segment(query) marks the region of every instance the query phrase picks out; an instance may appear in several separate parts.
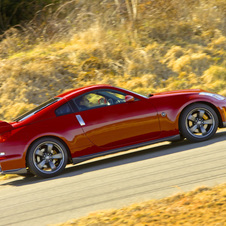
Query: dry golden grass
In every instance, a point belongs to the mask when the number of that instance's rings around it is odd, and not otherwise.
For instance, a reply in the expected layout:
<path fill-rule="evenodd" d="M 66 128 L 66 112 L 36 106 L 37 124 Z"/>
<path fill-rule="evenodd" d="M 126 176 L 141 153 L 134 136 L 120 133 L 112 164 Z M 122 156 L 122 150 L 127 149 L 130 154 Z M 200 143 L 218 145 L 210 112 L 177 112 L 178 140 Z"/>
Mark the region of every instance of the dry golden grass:
<path fill-rule="evenodd" d="M 9 120 L 37 104 L 68 89 L 71 89 L 91 84 L 104 83 L 115 85 L 134 90 L 143 94 L 165 90 L 189 88 L 207 88 L 208 90 L 226 94 L 222 80 L 225 84 L 225 68 L 224 64 L 215 65 L 215 58 L 211 57 L 217 51 L 211 47 L 199 48 L 175 46 L 170 46 L 155 42 L 144 47 L 138 46 L 133 47 L 124 45 L 106 34 L 106 32 L 97 27 L 85 32 L 73 36 L 69 42 L 60 42 L 48 45 L 40 44 L 30 51 L 16 53 L 6 59 L 2 59 L 1 63 L 0 72 L 1 76 L 0 81 L 0 117 Z M 219 58 L 223 58 L 225 51 L 219 54 Z"/>
<path fill-rule="evenodd" d="M 33 20 L 20 30 L 13 28 L 6 32 L 0 42 L 0 119 L 5 120 L 11 120 L 18 115 L 49 98 L 66 90 L 92 84 L 110 84 L 134 90 L 143 94 L 175 89 L 194 88 L 200 88 L 226 95 L 225 87 L 226 49 L 225 0 L 205 1 L 176 0 L 142 1 L 136 7 L 137 15 L 129 15 L 129 9 L 122 5 L 116 5 L 116 1 L 103 1 L 103 4 L 96 4 L 97 0 L 92 1 L 84 0 L 79 6 L 76 0 L 66 2 L 55 11 L 48 15 L 48 7 L 42 12 L 45 17 L 40 20 Z"/>
<path fill-rule="evenodd" d="M 146 202 L 135 204 L 119 209 L 95 212 L 81 218 L 67 221 L 67 222 L 54 225 L 57 226 L 72 226 L 70 225 L 79 226 L 100 226 L 104 225 L 121 226 L 135 226 L 176 225 L 222 225 L 226 225 L 226 183 L 212 188 L 202 187 L 190 192 L 183 193 L 170 197 L 159 200 L 153 200 Z"/>

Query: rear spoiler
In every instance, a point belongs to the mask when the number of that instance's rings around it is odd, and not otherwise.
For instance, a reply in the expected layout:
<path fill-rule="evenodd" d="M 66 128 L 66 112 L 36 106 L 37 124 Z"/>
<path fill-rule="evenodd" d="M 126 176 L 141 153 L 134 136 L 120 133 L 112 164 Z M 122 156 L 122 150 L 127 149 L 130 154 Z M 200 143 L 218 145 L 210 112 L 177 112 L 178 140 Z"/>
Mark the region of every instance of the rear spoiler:
<path fill-rule="evenodd" d="M 10 124 L 4 121 L 0 121 L 0 134 L 11 130 L 13 129 L 13 126 Z"/>

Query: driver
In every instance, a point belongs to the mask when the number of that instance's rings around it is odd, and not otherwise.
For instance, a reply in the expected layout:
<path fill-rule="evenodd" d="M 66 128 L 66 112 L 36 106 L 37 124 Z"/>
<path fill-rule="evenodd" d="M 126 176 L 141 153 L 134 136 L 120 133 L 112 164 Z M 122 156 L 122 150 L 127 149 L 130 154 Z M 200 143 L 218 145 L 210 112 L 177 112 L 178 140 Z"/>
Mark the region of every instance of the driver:
<path fill-rule="evenodd" d="M 85 110 L 89 109 L 90 105 L 90 103 L 87 97 L 85 96 L 84 96 L 80 99 L 79 104 L 79 109 L 81 110 Z"/>

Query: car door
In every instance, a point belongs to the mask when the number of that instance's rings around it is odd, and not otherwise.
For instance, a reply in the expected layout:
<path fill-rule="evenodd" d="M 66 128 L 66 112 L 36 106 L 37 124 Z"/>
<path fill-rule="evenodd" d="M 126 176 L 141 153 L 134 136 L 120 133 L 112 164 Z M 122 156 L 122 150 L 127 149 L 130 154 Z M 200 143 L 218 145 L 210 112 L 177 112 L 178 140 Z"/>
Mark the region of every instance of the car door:
<path fill-rule="evenodd" d="M 114 90 L 98 90 L 74 99 L 74 103 L 81 109 L 80 112 L 76 113 L 76 117 L 80 124 L 84 132 L 90 141 L 97 146 L 106 150 L 121 147 L 151 140 L 157 138 L 160 134 L 160 129 L 159 122 L 156 110 L 147 98 L 135 98 L 134 101 L 126 102 L 125 98 L 128 93 L 125 93 Z M 85 97 L 90 100 L 85 100 L 85 102 L 89 101 L 89 106 L 86 108 L 79 106 L 79 102 L 84 104 L 84 96 Z"/>

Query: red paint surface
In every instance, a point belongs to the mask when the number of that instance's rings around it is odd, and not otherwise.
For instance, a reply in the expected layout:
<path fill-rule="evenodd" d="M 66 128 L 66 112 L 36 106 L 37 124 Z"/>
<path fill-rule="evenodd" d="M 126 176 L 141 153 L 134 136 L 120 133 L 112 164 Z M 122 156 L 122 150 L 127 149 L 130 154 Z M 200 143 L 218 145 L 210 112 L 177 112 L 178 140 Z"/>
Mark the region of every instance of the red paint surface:
<path fill-rule="evenodd" d="M 132 92 L 106 85 L 97 85 L 78 89 L 59 95 L 62 99 L 21 122 L 17 122 L 7 123 L 0 120 L 0 153 L 3 152 L 7 155 L 0 157 L 0 163 L 3 171 L 17 169 L 26 167 L 26 156 L 30 145 L 36 140 L 42 137 L 51 136 L 59 139 L 63 141 L 70 151 L 71 158 L 95 153 L 139 143 L 179 134 L 179 117 L 184 108 L 190 104 L 198 102 L 205 102 L 216 108 L 220 116 L 222 122 L 226 122 L 226 101 L 220 101 L 208 96 L 203 96 L 199 95 L 200 90 L 189 90 L 169 92 L 156 94 L 148 98 L 142 97 L 133 93 Z M 127 95 L 133 96 L 136 100 L 118 104 L 106 106 L 60 116 L 56 116 L 55 111 L 60 106 L 84 93 L 102 89 L 110 89 L 123 92 Z M 86 124 L 81 127 L 75 115 L 80 115 Z"/>

